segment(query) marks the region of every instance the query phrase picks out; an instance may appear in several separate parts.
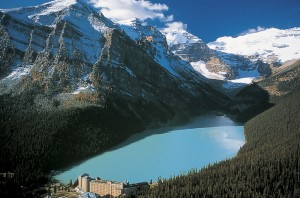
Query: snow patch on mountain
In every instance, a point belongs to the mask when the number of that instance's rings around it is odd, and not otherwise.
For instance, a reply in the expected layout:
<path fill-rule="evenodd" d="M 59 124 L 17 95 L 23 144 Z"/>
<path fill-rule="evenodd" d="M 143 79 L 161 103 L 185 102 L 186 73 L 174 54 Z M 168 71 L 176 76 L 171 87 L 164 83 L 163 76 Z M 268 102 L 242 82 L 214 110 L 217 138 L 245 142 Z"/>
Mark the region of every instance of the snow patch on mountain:
<path fill-rule="evenodd" d="M 25 76 L 29 74 L 31 67 L 32 66 L 28 65 L 25 67 L 18 67 L 13 70 L 8 76 L 4 78 L 4 81 L 8 80 L 9 81 L 19 80 L 23 77 L 21 76 Z"/>
<path fill-rule="evenodd" d="M 195 71 L 196 71 L 204 76 L 209 79 L 218 80 L 223 81 L 222 86 L 224 88 L 229 90 L 230 89 L 234 89 L 242 87 L 253 82 L 253 80 L 259 76 L 259 72 L 256 70 L 251 71 L 247 71 L 239 70 L 239 75 L 233 80 L 229 80 L 225 77 L 223 76 L 224 74 L 223 72 L 213 73 L 215 72 L 210 72 L 207 68 L 205 62 L 201 61 L 197 61 L 199 62 L 191 62 L 191 64 Z"/>
<path fill-rule="evenodd" d="M 89 22 L 92 26 L 94 29 L 95 30 L 102 33 L 106 33 L 104 32 L 108 29 L 107 27 L 103 22 L 99 20 L 100 19 L 94 16 L 95 15 L 90 15 L 88 18 Z"/>
<path fill-rule="evenodd" d="M 246 87 L 245 86 L 252 83 L 254 79 L 252 78 L 240 78 L 242 79 L 229 80 L 222 84 L 222 87 L 228 90 L 237 89 L 242 87 Z"/>
<path fill-rule="evenodd" d="M 142 37 L 142 33 L 146 34 L 144 33 L 146 32 L 141 32 L 141 30 L 139 30 L 142 22 L 138 19 L 137 18 L 133 18 L 131 19 L 120 21 L 117 22 L 119 26 L 123 29 L 130 38 L 135 41 L 140 38 Z"/>
<path fill-rule="evenodd" d="M 185 44 L 198 43 L 202 43 L 203 41 L 196 36 L 190 33 L 183 29 L 176 29 L 169 31 L 163 30 L 162 33 L 164 33 L 166 37 L 167 41 L 170 46 L 177 44 Z"/>
<path fill-rule="evenodd" d="M 2 79 L 1 78 L 0 84 L 1 94 L 5 94 L 10 93 L 11 88 L 17 86 L 17 84 L 21 81 L 23 77 L 29 75 L 32 67 L 32 65 L 23 65 L 21 61 L 22 60 L 16 59 L 12 65 L 11 71 L 9 75 Z"/>
<path fill-rule="evenodd" d="M 98 10 L 90 5 L 87 1 L 81 0 L 55 0 L 40 5 L 22 8 L 8 9 L 0 9 L 1 12 L 6 13 L 13 16 L 14 18 L 26 23 L 34 23 L 37 25 L 52 27 L 60 20 L 64 19 L 70 21 L 74 21 L 73 25 L 81 26 L 82 24 L 72 18 L 84 18 L 85 20 L 86 13 L 98 13 Z M 73 15 L 72 12 L 76 12 Z"/>
<path fill-rule="evenodd" d="M 77 0 L 57 0 L 36 6 L 33 6 L 24 8 L 4 9 L 0 10 L 5 13 L 12 13 L 16 19 L 20 20 L 21 21 L 28 22 L 33 21 L 42 25 L 51 25 L 54 20 L 55 20 L 56 16 L 54 13 L 57 12 L 67 9 L 72 5 L 77 3 Z M 52 16 L 50 20 L 49 15 L 53 15 Z"/>
<path fill-rule="evenodd" d="M 267 29 L 263 31 L 247 34 L 242 36 L 235 37 L 223 37 L 219 38 L 214 42 L 209 43 L 208 46 L 212 49 L 226 53 L 240 55 L 245 56 L 249 58 L 254 61 L 261 59 L 265 62 L 268 63 L 278 62 L 283 63 L 289 60 L 298 59 L 300 58 L 300 28 L 296 27 L 298 28 L 294 28 L 283 30 L 273 28 Z"/>
<path fill-rule="evenodd" d="M 95 87 L 91 84 L 84 84 L 80 86 L 78 86 L 78 88 L 76 90 L 71 93 L 71 94 L 75 95 L 83 93 L 91 93 L 95 92 Z"/>
<path fill-rule="evenodd" d="M 136 18 L 131 19 L 117 22 L 118 24 L 123 30 L 133 41 L 138 42 L 138 41 L 142 42 L 146 42 L 154 48 L 155 48 L 154 53 L 155 53 L 153 59 L 162 66 L 173 75 L 177 77 L 181 76 L 173 69 L 171 65 L 170 60 L 166 57 L 168 53 L 168 48 L 164 45 L 165 43 L 165 36 L 153 26 L 145 25 L 141 24 L 143 22 Z"/>
<path fill-rule="evenodd" d="M 157 49 L 156 47 L 158 53 L 156 55 L 154 60 L 161 65 L 171 73 L 175 76 L 180 77 L 174 70 L 171 66 L 170 63 L 170 61 L 166 58 L 164 49 L 163 48 L 159 43 L 157 47 Z"/>
<path fill-rule="evenodd" d="M 178 44 L 183 44 L 198 43 L 196 42 L 202 43 L 203 41 L 196 36 L 192 34 L 187 31 L 187 25 L 182 23 L 183 22 L 174 22 L 170 23 L 167 23 L 165 28 L 161 29 L 160 31 L 165 35 L 169 46 L 175 45 Z"/>
<path fill-rule="evenodd" d="M 77 1 L 75 0 L 57 0 L 45 4 L 41 4 L 43 5 L 38 7 L 40 8 L 43 8 L 45 5 L 46 9 L 41 9 L 39 12 L 32 15 L 29 15 L 28 18 L 36 18 L 40 16 L 49 15 L 56 12 L 60 11 L 66 8 L 68 8 L 72 5 L 77 3 Z"/>
<path fill-rule="evenodd" d="M 194 70 L 198 72 L 204 76 L 209 79 L 224 80 L 225 80 L 225 77 L 222 75 L 218 73 L 214 73 L 209 71 L 206 66 L 205 62 L 201 61 L 197 61 L 199 62 L 192 62 L 190 63 L 194 69 Z"/>

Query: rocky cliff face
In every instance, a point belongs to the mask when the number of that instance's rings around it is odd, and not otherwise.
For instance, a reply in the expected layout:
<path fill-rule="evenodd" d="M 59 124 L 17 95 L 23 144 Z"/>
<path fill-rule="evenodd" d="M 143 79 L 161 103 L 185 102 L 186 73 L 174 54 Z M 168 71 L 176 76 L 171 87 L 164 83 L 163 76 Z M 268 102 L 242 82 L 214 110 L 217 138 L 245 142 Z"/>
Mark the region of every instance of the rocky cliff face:
<path fill-rule="evenodd" d="M 13 50 L 5 50 L 2 46 L 2 51 L 6 52 L 5 57 L 9 57 L 9 53 L 13 53 L 14 57 L 8 65 L 10 74 L 1 80 L 2 93 L 15 92 L 19 92 L 34 87 L 38 87 L 45 93 L 59 93 L 64 92 L 69 93 L 83 87 L 89 90 L 94 90 L 89 82 L 93 64 L 99 59 L 105 31 L 115 27 L 112 23 L 103 16 L 99 14 L 83 1 L 71 2 L 56 1 L 36 7 L 32 7 L 12 10 L 7 10 L 2 12 L 1 22 L 2 28 L 7 34 L 1 37 L 7 44 L 11 43 Z"/>
<path fill-rule="evenodd" d="M 233 79 L 235 76 L 234 70 L 224 63 L 217 55 L 215 51 L 210 49 L 201 39 L 183 29 L 175 29 L 170 31 L 162 31 L 166 36 L 170 50 L 176 55 L 177 55 L 182 59 L 190 63 L 197 72 L 207 77 L 209 77 L 206 72 L 202 70 L 206 70 L 211 73 L 216 73 L 220 75 L 229 79 Z M 200 62 L 204 64 L 202 64 L 203 69 L 195 69 L 195 65 Z"/>
<path fill-rule="evenodd" d="M 191 44 L 185 43 L 181 43 L 170 45 L 170 50 L 175 54 L 179 56 L 183 59 L 189 62 L 196 62 L 200 60 L 207 62 L 213 57 L 215 57 L 215 53 L 207 47 L 207 46 L 204 42 L 200 41 L 199 41 L 195 43 L 189 43 Z"/>
<path fill-rule="evenodd" d="M 258 80 L 257 83 L 258 85 L 269 93 L 271 102 L 276 103 L 288 95 L 290 95 L 294 92 L 300 88 L 300 61 L 299 59 L 297 60 L 288 62 L 277 68 L 270 77 L 263 79 Z"/>
<path fill-rule="evenodd" d="M 14 95 L 26 93 L 36 94 L 34 105 L 40 109 L 51 110 L 58 108 L 81 107 L 95 105 L 105 108 L 108 106 L 121 114 L 127 115 L 133 115 L 142 119 L 148 113 L 147 123 L 159 118 L 158 113 L 165 121 L 175 116 L 174 112 L 179 112 L 185 115 L 201 110 L 213 108 L 218 108 L 228 101 L 225 97 L 200 80 L 202 76 L 195 72 L 189 64 L 170 52 L 165 38 L 159 31 L 152 27 L 142 26 L 136 22 L 134 26 L 120 26 L 113 23 L 83 0 L 71 0 L 67 1 L 57 0 L 40 6 L 1 11 L 1 35 L 0 40 L 1 44 L 0 51 L 1 71 L 0 89 L 2 94 L 9 93 Z M 139 34 L 134 38 L 132 34 Z M 149 107 L 153 108 L 149 114 Z"/>

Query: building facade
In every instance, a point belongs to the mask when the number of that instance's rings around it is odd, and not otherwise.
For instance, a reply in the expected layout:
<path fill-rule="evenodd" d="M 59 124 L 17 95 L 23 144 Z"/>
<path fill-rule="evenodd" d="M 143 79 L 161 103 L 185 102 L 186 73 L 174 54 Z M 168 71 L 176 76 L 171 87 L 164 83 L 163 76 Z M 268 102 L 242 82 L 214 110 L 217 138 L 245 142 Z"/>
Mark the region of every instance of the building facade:
<path fill-rule="evenodd" d="M 100 178 L 94 179 L 90 177 L 89 176 L 88 174 L 84 174 L 78 177 L 78 187 L 83 190 L 81 191 L 88 192 L 93 192 L 101 196 L 104 196 L 109 195 L 115 197 L 119 196 L 123 194 L 124 194 L 124 183 L 122 182 L 117 182 L 105 180 L 101 180 Z"/>
<path fill-rule="evenodd" d="M 88 174 L 87 175 L 86 173 L 78 177 L 78 186 L 85 192 L 89 192 L 90 186 L 89 188 L 90 182 L 90 180 L 93 178 L 90 178 Z"/>
<path fill-rule="evenodd" d="M 95 178 L 97 179 L 91 178 L 88 174 L 84 174 L 78 177 L 78 188 L 82 190 L 84 192 L 92 192 L 97 194 L 101 196 L 102 197 L 107 197 L 105 196 L 112 197 L 117 197 L 121 195 L 134 195 L 136 194 L 138 190 L 144 190 L 145 188 L 149 188 L 149 184 L 146 182 L 134 184 L 125 183 L 106 180 L 102 180 L 99 178 Z"/>
<path fill-rule="evenodd" d="M 100 195 L 101 196 L 111 195 L 115 197 L 122 195 L 124 192 L 124 184 L 121 182 L 117 182 L 102 180 L 92 180 L 90 183 L 90 192 L 94 192 Z"/>

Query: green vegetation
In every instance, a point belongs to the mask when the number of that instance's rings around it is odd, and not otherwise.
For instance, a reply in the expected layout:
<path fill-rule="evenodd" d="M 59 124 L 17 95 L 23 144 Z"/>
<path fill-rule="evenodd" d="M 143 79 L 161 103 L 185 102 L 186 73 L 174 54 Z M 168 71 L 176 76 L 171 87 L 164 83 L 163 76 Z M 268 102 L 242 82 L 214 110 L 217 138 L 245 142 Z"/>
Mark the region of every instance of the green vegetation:
<path fill-rule="evenodd" d="M 247 143 L 243 146 L 236 157 L 207 167 L 199 171 L 192 171 L 187 175 L 182 175 L 166 180 L 159 180 L 157 187 L 153 188 L 148 192 L 144 192 L 139 197 L 256 197 L 300 197 L 300 99 L 300 90 L 279 101 L 276 106 L 255 117 L 246 123 L 245 128 L 245 134 Z"/>
<path fill-rule="evenodd" d="M 240 91 L 234 98 L 229 106 L 230 112 L 235 115 L 237 115 L 236 119 L 241 122 L 245 122 L 273 106 L 273 104 L 269 103 L 269 93 L 261 88 L 256 84 L 255 83 Z"/>
<path fill-rule="evenodd" d="M 5 173 L 10 172 L 14 173 L 14 177 L 10 178 L 0 177 L 0 194 L 4 195 L 12 193 L 24 193 L 24 191 L 30 191 L 36 187 L 47 182 L 49 171 L 56 170 L 68 166 L 76 161 L 90 156 L 96 154 L 109 148 L 128 137 L 132 133 L 143 129 L 142 122 L 137 120 L 133 115 L 123 116 L 113 110 L 109 104 L 104 108 L 93 106 L 82 108 L 58 109 L 55 111 L 41 111 L 33 108 L 33 99 L 35 96 L 30 94 L 13 97 L 5 95 L 0 97 L 0 140 L 1 144 L 0 149 L 0 172 Z M 20 185 L 28 187 L 28 189 L 21 189 Z"/>
<path fill-rule="evenodd" d="M 61 102 L 46 95 L 42 98 L 35 92 L 31 90 L 16 96 L 8 95 L 0 95 L 0 192 L 0 197 L 15 196 L 25 195 L 31 197 L 43 192 L 35 189 L 48 182 L 51 171 L 62 169 L 106 150 L 123 141 L 131 135 L 139 131 L 143 131 L 150 122 L 155 126 L 159 123 L 166 123 L 175 116 L 175 112 L 167 105 L 160 101 L 151 102 L 139 101 L 129 101 L 112 93 L 108 94 L 104 104 L 93 103 L 95 104 L 84 103 L 85 101 L 94 100 L 94 96 L 78 94 L 73 102 L 81 102 L 75 107 Z M 13 177 L 8 178 L 1 173 L 13 173 Z"/>

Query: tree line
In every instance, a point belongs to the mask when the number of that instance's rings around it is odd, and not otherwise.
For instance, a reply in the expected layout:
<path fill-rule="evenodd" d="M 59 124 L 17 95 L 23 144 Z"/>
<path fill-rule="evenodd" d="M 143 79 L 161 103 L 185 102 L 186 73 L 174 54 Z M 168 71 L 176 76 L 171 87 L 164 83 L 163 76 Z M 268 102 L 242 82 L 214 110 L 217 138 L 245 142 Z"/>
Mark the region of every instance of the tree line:
<path fill-rule="evenodd" d="M 112 147 L 126 138 L 133 133 L 144 129 L 137 118 L 131 115 L 125 116 L 111 109 L 112 104 L 108 104 L 106 108 L 96 106 L 92 106 L 81 108 L 63 108 L 52 111 L 45 111 L 34 108 L 34 94 L 27 93 L 18 96 L 4 95 L 0 95 L 0 173 L 14 173 L 14 177 L 10 178 L 0 177 L 0 194 L 5 196 L 13 194 L 16 196 L 27 194 L 30 198 L 34 189 L 48 182 L 48 175 L 53 170 L 59 170 L 86 158 Z M 25 189 L 20 186 L 26 187 Z"/>
<path fill-rule="evenodd" d="M 237 157 L 214 164 L 198 171 L 191 171 L 186 175 L 181 175 L 168 179 L 158 180 L 158 186 L 150 189 L 149 191 L 140 193 L 139 197 L 231 197 L 300 197 L 300 99 L 300 90 L 279 101 L 276 106 L 253 118 L 245 124 L 245 133 L 246 143 L 240 150 Z"/>

